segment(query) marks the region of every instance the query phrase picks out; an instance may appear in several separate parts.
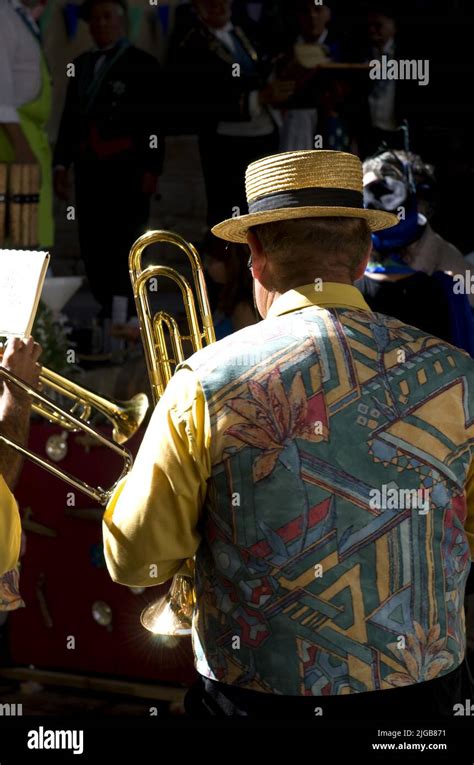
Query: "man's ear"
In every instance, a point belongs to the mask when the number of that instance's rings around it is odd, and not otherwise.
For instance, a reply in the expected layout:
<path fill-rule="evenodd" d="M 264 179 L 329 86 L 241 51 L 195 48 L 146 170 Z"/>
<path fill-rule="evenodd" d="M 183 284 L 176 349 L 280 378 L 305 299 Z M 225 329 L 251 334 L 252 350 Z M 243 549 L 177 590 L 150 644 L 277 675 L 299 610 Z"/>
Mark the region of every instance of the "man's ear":
<path fill-rule="evenodd" d="M 262 255 L 263 249 L 260 241 L 256 233 L 251 230 L 247 231 L 247 241 L 252 257 L 258 257 Z"/>
<path fill-rule="evenodd" d="M 262 277 L 267 261 L 267 257 L 257 234 L 252 231 L 247 231 L 247 242 L 250 249 L 252 262 L 252 273 L 254 277 L 258 279 Z"/>

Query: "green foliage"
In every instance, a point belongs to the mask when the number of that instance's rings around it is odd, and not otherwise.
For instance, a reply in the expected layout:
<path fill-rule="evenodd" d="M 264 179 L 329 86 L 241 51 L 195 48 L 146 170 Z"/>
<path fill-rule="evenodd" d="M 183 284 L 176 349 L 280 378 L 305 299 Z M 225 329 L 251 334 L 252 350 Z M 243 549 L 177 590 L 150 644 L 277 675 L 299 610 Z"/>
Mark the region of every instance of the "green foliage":
<path fill-rule="evenodd" d="M 69 378 L 72 372 L 77 371 L 78 367 L 67 362 L 67 352 L 74 348 L 74 344 L 69 338 L 71 330 L 67 325 L 66 321 L 66 317 L 60 316 L 58 320 L 49 308 L 41 301 L 40 301 L 32 333 L 35 340 L 41 344 L 43 351 L 40 360 L 41 365 L 61 374 L 66 374 Z"/>

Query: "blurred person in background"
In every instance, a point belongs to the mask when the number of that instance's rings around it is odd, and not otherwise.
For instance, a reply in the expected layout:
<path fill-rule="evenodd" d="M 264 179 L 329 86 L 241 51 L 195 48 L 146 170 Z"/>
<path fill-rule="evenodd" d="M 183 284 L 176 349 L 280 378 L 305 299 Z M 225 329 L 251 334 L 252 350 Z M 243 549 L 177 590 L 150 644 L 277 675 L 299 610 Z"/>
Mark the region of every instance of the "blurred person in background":
<path fill-rule="evenodd" d="M 159 65 L 155 58 L 131 44 L 127 36 L 127 8 L 125 0 L 86 0 L 82 7 L 82 15 L 88 24 L 95 47 L 74 60 L 75 76 L 70 78 L 54 156 L 54 184 L 57 195 L 64 200 L 69 199 L 70 167 L 74 167 L 75 194 L 81 253 L 92 294 L 100 305 L 102 318 L 111 316 L 113 296 L 127 296 L 129 313 L 133 312 L 134 304 L 128 269 L 128 256 L 131 245 L 146 229 L 149 216 L 150 200 L 156 189 L 158 177 L 162 170 L 164 150 L 159 109 L 161 75 Z"/>
<path fill-rule="evenodd" d="M 374 83 L 370 89 L 368 99 L 373 143 L 379 143 L 383 140 L 391 141 L 392 135 L 398 125 L 397 98 L 399 86 L 395 81 L 381 80 Z M 397 27 L 394 15 L 390 6 L 375 5 L 370 9 L 367 19 L 367 32 L 369 47 L 369 59 L 381 59 L 383 55 L 394 59 L 396 52 L 396 41 Z"/>
<path fill-rule="evenodd" d="M 417 81 L 402 79 L 395 80 L 382 78 L 375 80 L 367 78 L 359 90 L 360 109 L 357 129 L 359 152 L 362 158 L 373 154 L 383 145 L 395 149 L 403 149 L 403 133 L 398 129 L 405 119 L 409 121 L 413 140 L 417 127 L 416 111 L 427 87 L 420 87 Z M 367 17 L 366 40 L 358 52 L 361 60 L 367 62 L 416 58 L 401 40 L 401 32 L 396 14 L 396 5 L 382 0 L 376 0 L 369 5 Z"/>
<path fill-rule="evenodd" d="M 50 76 L 42 45 L 38 22 L 48 0 L 0 0 L 0 163 L 13 163 L 38 165 L 40 170 L 38 240 L 37 244 L 44 249 L 52 246 L 54 238 L 52 202 L 51 151 L 45 127 L 50 117 L 51 105 L 51 87 Z"/>
<path fill-rule="evenodd" d="M 246 247 L 233 243 L 226 244 L 221 240 L 214 237 L 209 231 L 203 246 L 204 262 L 211 301 L 211 306 L 214 310 L 213 319 L 217 340 L 243 328 L 257 322 L 257 316 L 253 301 L 252 286 L 252 280 L 248 264 L 248 253 Z"/>
<path fill-rule="evenodd" d="M 249 268 L 247 247 L 229 242 L 227 245 L 208 231 L 200 249 L 202 253 L 206 280 L 206 285 L 213 317 L 213 322 L 217 340 L 258 321 L 253 299 L 251 274 Z M 117 324 L 112 327 L 112 335 L 141 346 L 141 337 L 139 328 L 134 322 L 126 325 Z M 137 385 L 133 388 L 129 383 L 137 376 L 129 369 L 122 377 L 127 386 L 125 395 L 123 387 L 113 395 L 126 399 L 142 388 Z M 185 314 L 179 316 L 178 323 L 183 322 L 181 329 L 186 335 Z M 133 365 L 138 369 L 136 359 Z M 141 376 L 141 369 L 136 374 Z"/>
<path fill-rule="evenodd" d="M 201 160 L 206 190 L 208 208 L 207 219 L 210 226 L 222 218 L 232 214 L 238 208 L 242 213 L 246 206 L 245 191 L 243 179 L 246 166 L 252 161 L 277 149 L 279 138 L 276 123 L 269 107 L 279 105 L 287 101 L 294 91 L 294 83 L 288 80 L 268 79 L 270 74 L 264 65 L 255 46 L 242 28 L 233 22 L 232 0 L 193 0 L 194 23 L 186 35 L 171 40 L 167 67 L 168 97 L 173 112 L 174 132 L 198 133 Z M 222 181 L 222 169 L 226 166 L 225 182 Z"/>
<path fill-rule="evenodd" d="M 373 235 L 373 250 L 365 274 L 356 284 L 373 310 L 391 316 L 448 341 L 474 355 L 474 324 L 467 294 L 457 294 L 454 285 L 453 275 L 465 276 L 469 265 L 456 247 L 442 238 L 431 228 L 428 217 L 434 213 L 435 184 L 433 167 L 425 164 L 419 156 L 402 151 L 384 151 L 364 161 L 364 191 L 366 206 L 400 214 L 400 223 L 395 227 Z"/>
<path fill-rule="evenodd" d="M 287 31 L 286 20 L 284 11 L 285 7 L 285 0 L 273 0 L 269 3 L 265 0 L 233 0 L 233 17 L 236 25 L 248 30 L 263 60 L 270 60 L 281 53 L 284 48 Z"/>
<path fill-rule="evenodd" d="M 282 122 L 280 147 L 281 151 L 314 149 L 316 134 L 321 135 L 323 147 L 330 149 L 345 149 L 349 147 L 350 139 L 346 140 L 347 130 L 339 113 L 342 104 L 347 96 L 347 84 L 340 78 L 336 78 L 322 71 L 317 65 L 326 61 L 341 61 L 341 43 L 332 33 L 330 25 L 332 14 L 330 4 L 315 5 L 313 0 L 297 0 L 288 5 L 287 10 L 294 15 L 294 39 L 287 53 L 283 55 L 278 63 L 277 69 L 281 76 L 293 77 L 296 82 L 296 93 L 281 110 Z M 312 57 L 304 66 L 299 57 L 300 50 L 304 53 L 305 59 Z"/>

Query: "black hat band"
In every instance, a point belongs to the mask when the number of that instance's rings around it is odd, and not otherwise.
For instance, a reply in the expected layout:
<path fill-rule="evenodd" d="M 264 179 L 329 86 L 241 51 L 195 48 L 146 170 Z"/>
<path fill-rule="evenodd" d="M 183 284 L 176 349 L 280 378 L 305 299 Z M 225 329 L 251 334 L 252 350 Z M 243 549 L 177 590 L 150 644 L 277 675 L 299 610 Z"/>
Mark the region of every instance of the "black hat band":
<path fill-rule="evenodd" d="M 285 208 L 308 207 L 314 206 L 329 207 L 340 207 L 364 209 L 363 194 L 357 190 L 334 188 L 303 188 L 282 192 L 275 192 L 248 203 L 249 214 Z"/>

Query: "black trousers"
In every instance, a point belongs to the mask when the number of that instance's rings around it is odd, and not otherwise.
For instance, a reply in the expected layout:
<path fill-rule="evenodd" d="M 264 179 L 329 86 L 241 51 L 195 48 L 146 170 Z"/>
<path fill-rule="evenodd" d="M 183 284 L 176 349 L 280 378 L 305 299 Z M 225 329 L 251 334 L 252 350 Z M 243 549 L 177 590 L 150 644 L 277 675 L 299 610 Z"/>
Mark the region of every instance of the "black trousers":
<path fill-rule="evenodd" d="M 138 237 L 146 231 L 149 216 L 150 198 L 141 192 L 141 174 L 132 163 L 118 162 L 91 162 L 75 168 L 77 214 L 80 250 L 91 291 L 102 307 L 101 316 L 110 317 L 114 295 L 127 296 L 129 314 L 133 314 L 135 310 L 128 268 L 128 257 L 131 246 Z"/>
<path fill-rule="evenodd" d="M 453 708 L 455 704 L 465 704 L 466 699 L 472 699 L 473 689 L 466 661 L 460 667 L 440 678 L 410 686 L 380 691 L 353 694 L 345 696 L 322 696 L 304 697 L 282 696 L 251 691 L 217 682 L 201 677 L 189 690 L 185 700 L 186 714 L 193 719 L 243 717 L 255 719 L 320 720 L 322 724 L 339 720 L 385 720 L 393 722 L 397 720 L 440 720 L 453 718 Z"/>
<path fill-rule="evenodd" d="M 279 143 L 278 133 L 276 129 L 271 134 L 259 137 L 236 137 L 219 135 L 214 132 L 204 134 L 199 137 L 199 144 L 202 168 L 205 183 L 208 207 L 207 220 L 209 227 L 225 219 L 232 217 L 234 208 L 238 207 L 242 215 L 247 212 L 247 207 L 245 191 L 245 172 L 248 165 L 252 162 L 263 157 L 277 152 Z"/>

